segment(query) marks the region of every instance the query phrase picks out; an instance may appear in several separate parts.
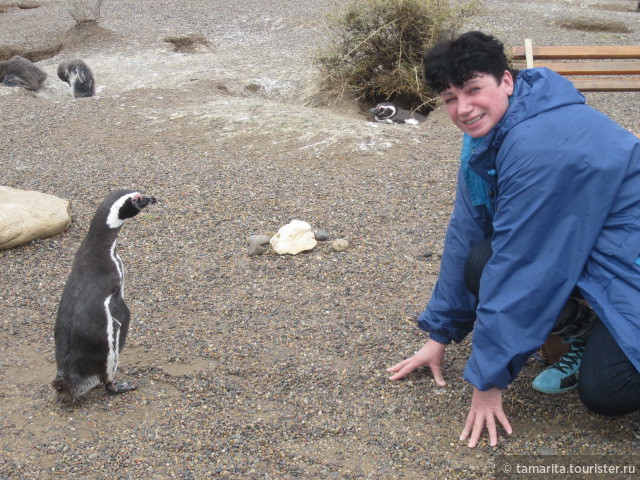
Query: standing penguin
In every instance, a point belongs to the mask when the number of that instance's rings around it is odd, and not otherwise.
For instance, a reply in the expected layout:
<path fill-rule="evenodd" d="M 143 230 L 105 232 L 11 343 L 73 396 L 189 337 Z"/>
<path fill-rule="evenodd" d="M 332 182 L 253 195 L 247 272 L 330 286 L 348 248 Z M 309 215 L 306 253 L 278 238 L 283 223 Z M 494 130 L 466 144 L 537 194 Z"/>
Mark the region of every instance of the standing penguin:
<path fill-rule="evenodd" d="M 92 97 L 95 93 L 95 80 L 92 71 L 84 61 L 76 58 L 76 59 L 67 60 L 59 64 L 57 71 L 58 77 L 63 81 L 69 84 L 72 89 L 75 98 L 84 97 Z"/>
<path fill-rule="evenodd" d="M 119 383 L 114 382 L 120 352 L 124 346 L 130 319 L 130 313 L 124 299 L 123 263 L 116 252 L 116 238 L 126 219 L 134 217 L 147 206 L 157 202 L 153 196 L 144 196 L 134 190 L 119 190 L 110 193 L 99 206 L 91 222 L 89 230 L 75 256 L 71 272 L 63 291 L 58 310 L 54 331 L 57 375 L 51 386 L 57 391 L 59 403 L 70 403 L 102 382 L 108 393 L 114 394 L 133 390 L 137 388 L 125 382 Z"/>
<path fill-rule="evenodd" d="M 410 124 L 417 124 L 422 122 L 427 119 L 424 115 L 408 110 L 396 107 L 392 102 L 383 102 L 368 111 L 375 116 L 375 120 L 379 122 L 389 123 Z"/>
<path fill-rule="evenodd" d="M 47 77 L 47 73 L 31 61 L 19 55 L 15 55 L 10 59 L 0 63 L 0 82 L 7 86 L 21 86 L 28 90 L 37 91 L 42 87 Z"/>

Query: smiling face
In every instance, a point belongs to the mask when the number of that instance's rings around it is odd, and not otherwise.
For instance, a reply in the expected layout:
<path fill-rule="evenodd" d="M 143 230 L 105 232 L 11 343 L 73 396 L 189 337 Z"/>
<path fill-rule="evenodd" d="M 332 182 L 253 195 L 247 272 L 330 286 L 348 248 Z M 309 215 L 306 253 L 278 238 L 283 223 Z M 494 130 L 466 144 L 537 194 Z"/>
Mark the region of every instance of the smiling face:
<path fill-rule="evenodd" d="M 485 136 L 503 117 L 509 106 L 509 98 L 513 93 L 514 88 L 513 77 L 509 71 L 505 71 L 499 84 L 492 74 L 479 73 L 463 84 L 461 88 L 451 85 L 440 94 L 450 117 L 457 127 L 474 138 Z"/>

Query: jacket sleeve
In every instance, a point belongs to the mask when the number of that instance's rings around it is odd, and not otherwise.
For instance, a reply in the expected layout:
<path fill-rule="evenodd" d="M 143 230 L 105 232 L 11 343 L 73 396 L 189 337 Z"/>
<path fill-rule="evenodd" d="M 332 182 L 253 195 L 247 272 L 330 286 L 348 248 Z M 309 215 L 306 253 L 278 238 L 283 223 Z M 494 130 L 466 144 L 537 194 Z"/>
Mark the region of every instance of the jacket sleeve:
<path fill-rule="evenodd" d="M 455 202 L 446 234 L 439 276 L 428 305 L 418 318 L 418 324 L 420 328 L 430 333 L 430 338 L 446 345 L 452 341 L 459 342 L 472 330 L 476 315 L 477 300 L 466 288 L 463 277 L 464 266 L 471 247 L 480 242 L 487 236 L 485 225 L 490 224 L 487 218 L 483 218 L 481 210 L 471 205 L 468 189 L 461 171 L 459 171 Z"/>
<path fill-rule="evenodd" d="M 529 356 L 544 342 L 577 281 L 603 225 L 624 172 L 599 171 L 598 155 L 588 152 L 561 135 L 545 131 L 537 140 L 528 132 L 513 143 L 505 141 L 497 157 L 498 180 L 498 200 L 492 240 L 493 255 L 483 271 L 471 354 L 465 369 L 465 378 L 481 391 L 495 387 L 503 389 L 513 380 Z"/>

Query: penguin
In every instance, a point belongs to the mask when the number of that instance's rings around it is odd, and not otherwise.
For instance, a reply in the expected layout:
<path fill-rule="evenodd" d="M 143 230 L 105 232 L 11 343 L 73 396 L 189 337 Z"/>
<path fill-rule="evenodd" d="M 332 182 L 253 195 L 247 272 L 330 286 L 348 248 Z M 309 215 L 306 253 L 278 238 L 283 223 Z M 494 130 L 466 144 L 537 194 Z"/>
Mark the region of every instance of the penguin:
<path fill-rule="evenodd" d="M 134 190 L 118 190 L 109 193 L 97 209 L 87 234 L 75 256 L 70 274 L 63 290 L 57 313 L 54 330 L 55 351 L 57 375 L 52 383 L 59 403 L 70 404 L 96 386 L 103 384 L 109 394 L 123 393 L 138 388 L 126 382 L 116 383 L 114 379 L 118 365 L 119 355 L 125 343 L 130 319 L 130 312 L 124 298 L 123 264 L 116 251 L 117 236 L 126 219 L 134 217 L 147 206 L 156 203 L 154 196 L 144 196 Z"/>
<path fill-rule="evenodd" d="M 14 55 L 11 59 L 0 62 L 0 82 L 6 86 L 14 87 L 15 86 L 21 86 L 30 91 L 38 91 L 43 85 L 47 77 L 47 73 L 39 67 L 29 60 L 18 55 Z"/>
<path fill-rule="evenodd" d="M 86 63 L 80 59 L 76 58 L 67 60 L 59 64 L 57 71 L 58 77 L 63 81 L 69 84 L 72 89 L 75 98 L 86 97 L 92 97 L 95 93 L 95 79 L 93 73 Z"/>
<path fill-rule="evenodd" d="M 383 102 L 368 111 L 375 116 L 375 121 L 387 123 L 410 124 L 415 125 L 426 120 L 426 116 L 412 111 L 396 107 L 392 102 Z"/>

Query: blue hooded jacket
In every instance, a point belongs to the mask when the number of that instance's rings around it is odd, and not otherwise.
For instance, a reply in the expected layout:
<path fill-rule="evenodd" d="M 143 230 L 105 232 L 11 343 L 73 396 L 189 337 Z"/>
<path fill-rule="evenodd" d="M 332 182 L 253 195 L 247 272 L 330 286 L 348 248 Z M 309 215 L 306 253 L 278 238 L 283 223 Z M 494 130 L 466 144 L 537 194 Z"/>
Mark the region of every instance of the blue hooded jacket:
<path fill-rule="evenodd" d="M 419 327 L 429 332 L 431 338 L 442 343 L 459 342 L 473 330 L 472 350 L 463 376 L 478 389 L 505 388 L 511 383 L 526 361 L 546 340 L 573 288 L 577 287 L 607 327 L 636 368 L 640 370 L 640 201 L 640 142 L 638 138 L 601 113 L 587 105 L 584 98 L 568 80 L 548 69 L 536 68 L 520 71 L 508 110 L 500 121 L 473 151 L 468 164 L 488 185 L 492 208 L 472 202 L 463 169 L 459 173 L 455 203 L 446 236 L 439 278 L 426 309 L 418 318 Z M 478 299 L 466 289 L 463 279 L 463 268 L 471 247 L 490 236 L 493 254 L 483 272 Z"/>

